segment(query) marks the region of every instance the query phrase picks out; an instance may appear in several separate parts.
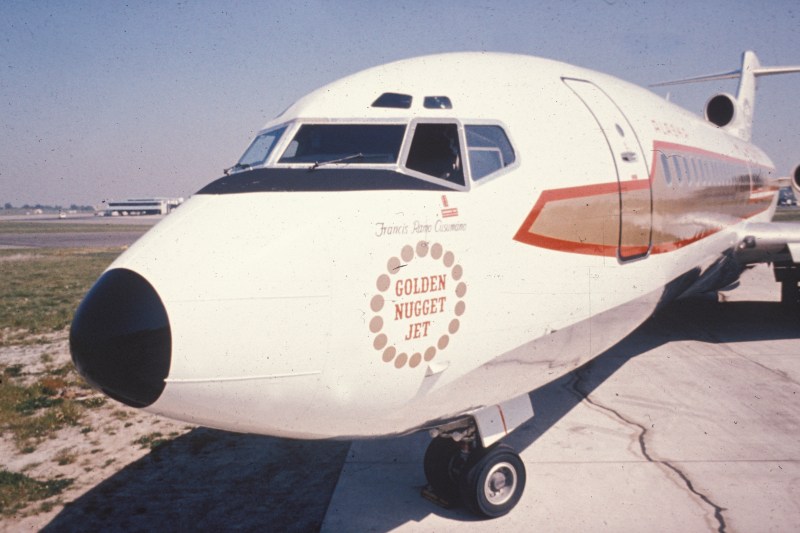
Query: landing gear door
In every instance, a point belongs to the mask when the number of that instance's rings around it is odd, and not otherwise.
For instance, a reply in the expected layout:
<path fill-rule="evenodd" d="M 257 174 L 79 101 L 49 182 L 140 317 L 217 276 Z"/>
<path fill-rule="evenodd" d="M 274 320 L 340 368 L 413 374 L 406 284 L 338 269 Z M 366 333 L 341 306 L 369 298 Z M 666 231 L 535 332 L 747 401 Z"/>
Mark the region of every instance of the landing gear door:
<path fill-rule="evenodd" d="M 620 262 L 644 257 L 649 253 L 652 243 L 652 194 L 647 165 L 642 148 L 632 126 L 615 102 L 601 89 L 593 83 L 586 80 L 563 78 L 564 83 L 574 92 L 592 115 L 599 126 L 606 140 L 616 169 L 620 204 L 619 219 L 619 236 L 617 254 Z"/>

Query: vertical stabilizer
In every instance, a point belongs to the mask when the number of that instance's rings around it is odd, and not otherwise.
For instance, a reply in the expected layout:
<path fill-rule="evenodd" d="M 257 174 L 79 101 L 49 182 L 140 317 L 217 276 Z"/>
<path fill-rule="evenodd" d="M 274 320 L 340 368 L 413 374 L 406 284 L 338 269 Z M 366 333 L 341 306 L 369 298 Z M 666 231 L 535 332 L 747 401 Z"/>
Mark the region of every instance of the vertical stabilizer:
<path fill-rule="evenodd" d="M 757 74 L 760 70 L 760 64 L 756 54 L 752 51 L 745 51 L 742 55 L 742 66 L 740 72 L 740 79 L 736 97 L 736 106 L 737 112 L 733 120 L 726 128 L 738 136 L 748 141 L 751 139 L 756 88 L 756 78 Z"/>

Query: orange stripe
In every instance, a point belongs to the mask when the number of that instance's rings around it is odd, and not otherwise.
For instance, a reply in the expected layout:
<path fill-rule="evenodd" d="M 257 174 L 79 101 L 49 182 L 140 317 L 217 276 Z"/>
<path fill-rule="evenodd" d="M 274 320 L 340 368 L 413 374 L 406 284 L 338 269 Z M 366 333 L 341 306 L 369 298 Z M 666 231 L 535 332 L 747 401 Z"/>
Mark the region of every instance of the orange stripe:
<path fill-rule="evenodd" d="M 654 179 L 661 149 L 690 152 L 710 158 L 750 165 L 759 170 L 770 171 L 775 170 L 754 163 L 695 147 L 656 140 L 653 145 L 653 155 L 649 178 L 645 180 L 618 181 L 546 190 L 541 193 L 538 200 L 513 237 L 516 241 L 535 246 L 565 252 L 613 257 L 619 252 L 624 256 L 645 254 L 648 248 L 644 246 L 625 246 L 621 247 L 595 243 L 564 240 L 530 232 L 534 223 L 548 203 L 563 200 L 584 198 L 606 194 L 615 194 L 647 189 Z M 691 238 L 665 243 L 653 243 L 651 253 L 656 254 L 674 251 L 721 231 L 722 227 L 698 233 Z M 768 205 L 763 208 L 749 212 L 742 219 L 750 218 L 769 209 Z M 756 203 L 755 199 L 747 203 Z"/>
<path fill-rule="evenodd" d="M 497 405 L 503 426 L 505 435 L 508 435 L 508 431 L 502 408 L 500 405 Z"/>

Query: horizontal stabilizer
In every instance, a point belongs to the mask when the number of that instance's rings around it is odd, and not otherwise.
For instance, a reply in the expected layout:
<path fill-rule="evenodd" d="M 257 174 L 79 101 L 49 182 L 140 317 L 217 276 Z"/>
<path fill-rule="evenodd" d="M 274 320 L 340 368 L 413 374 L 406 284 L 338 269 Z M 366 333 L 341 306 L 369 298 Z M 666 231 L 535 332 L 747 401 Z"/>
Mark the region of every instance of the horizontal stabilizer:
<path fill-rule="evenodd" d="M 741 70 L 737 70 L 729 72 L 705 75 L 662 82 L 651 84 L 648 86 L 653 87 L 657 87 L 668 86 L 700 82 L 714 81 L 728 79 L 738 79 L 741 75 Z"/>
<path fill-rule="evenodd" d="M 705 75 L 651 84 L 648 86 L 655 87 L 668 86 L 700 82 L 704 82 L 731 79 L 737 79 L 741 77 L 742 73 L 741 68 L 730 72 Z M 787 66 L 783 67 L 761 67 L 750 70 L 753 76 L 757 78 L 763 76 L 783 74 L 796 73 L 800 72 L 800 66 Z"/>
<path fill-rule="evenodd" d="M 735 100 L 728 95 L 722 94 L 712 98 L 707 105 L 706 116 L 709 121 L 719 126 L 732 134 L 749 141 L 751 136 L 756 85 L 756 78 L 763 76 L 793 73 L 800 73 L 800 65 L 792 66 L 762 67 L 755 53 L 751 51 L 745 51 L 742 56 L 741 68 L 728 72 L 693 77 L 653 84 L 649 87 L 669 86 L 690 83 L 722 80 L 729 79 L 740 79 Z M 718 98 L 725 102 L 724 120 L 720 120 L 715 113 L 709 113 L 708 105 L 715 101 L 718 104 L 722 103 Z"/>

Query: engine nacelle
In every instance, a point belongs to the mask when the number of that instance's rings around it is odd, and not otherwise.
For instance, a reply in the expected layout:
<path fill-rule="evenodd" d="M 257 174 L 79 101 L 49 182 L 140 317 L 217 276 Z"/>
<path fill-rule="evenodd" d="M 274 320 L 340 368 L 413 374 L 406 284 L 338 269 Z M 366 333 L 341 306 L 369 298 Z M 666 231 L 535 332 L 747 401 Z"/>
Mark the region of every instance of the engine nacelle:
<path fill-rule="evenodd" d="M 738 114 L 737 103 L 735 98 L 729 94 L 725 93 L 721 93 L 711 97 L 707 102 L 705 106 L 705 118 L 710 122 L 720 127 L 724 127 L 732 123 Z"/>
<path fill-rule="evenodd" d="M 795 167 L 795 168 L 791 176 L 791 185 L 796 197 L 800 200 L 800 165 Z"/>

